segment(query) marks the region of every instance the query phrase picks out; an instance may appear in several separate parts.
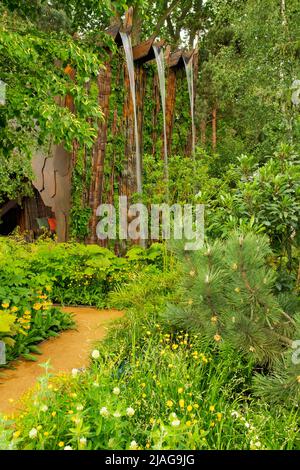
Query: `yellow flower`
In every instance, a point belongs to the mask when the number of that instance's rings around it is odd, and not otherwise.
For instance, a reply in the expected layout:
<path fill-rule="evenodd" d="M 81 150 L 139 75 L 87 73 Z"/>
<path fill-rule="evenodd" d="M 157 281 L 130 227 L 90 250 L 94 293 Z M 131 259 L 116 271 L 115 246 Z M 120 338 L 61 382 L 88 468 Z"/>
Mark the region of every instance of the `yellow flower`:
<path fill-rule="evenodd" d="M 296 377 L 298 383 L 300 383 L 300 375 L 298 377 L 297 375 L 297 379 Z"/>
<path fill-rule="evenodd" d="M 210 422 L 210 427 L 214 427 L 215 426 L 215 422 L 213 421 Z"/>
<path fill-rule="evenodd" d="M 192 405 L 188 405 L 187 407 L 187 411 L 189 412 L 192 411 L 193 407 Z"/>
<path fill-rule="evenodd" d="M 33 309 L 37 311 L 41 309 L 42 307 L 43 306 L 39 303 L 36 303 L 33 305 Z"/>
<path fill-rule="evenodd" d="M 193 424 L 191 422 L 189 419 L 186 423 L 186 426 L 189 427 Z"/>
<path fill-rule="evenodd" d="M 46 431 L 45 433 L 44 431 L 44 435 L 46 438 L 49 434 L 50 433 Z"/>
<path fill-rule="evenodd" d="M 59 448 L 64 447 L 64 442 L 62 441 L 61 440 L 58 444 L 58 446 L 61 447 Z"/>
<path fill-rule="evenodd" d="M 194 277 L 195 275 L 195 271 L 193 270 L 192 269 L 189 273 L 191 277 Z"/>
<path fill-rule="evenodd" d="M 172 347 L 173 350 L 176 350 L 178 348 L 178 344 L 173 344 Z"/>
<path fill-rule="evenodd" d="M 173 405 L 173 401 L 171 400 L 167 400 L 166 404 L 168 408 L 169 407 L 172 407 Z"/>
<path fill-rule="evenodd" d="M 219 334 L 215 334 L 217 335 L 214 335 L 214 340 L 218 342 L 222 339 L 220 335 Z"/>
<path fill-rule="evenodd" d="M 9 307 L 9 303 L 5 302 L 3 304 L 2 302 L 2 307 L 6 309 Z"/>
<path fill-rule="evenodd" d="M 184 390 L 181 386 L 179 389 L 178 387 L 178 392 L 179 394 L 183 393 Z"/>
<path fill-rule="evenodd" d="M 154 424 L 155 422 L 155 420 L 152 416 L 149 421 L 151 423 L 149 424 Z"/>
<path fill-rule="evenodd" d="M 216 323 L 218 320 L 217 316 L 212 316 L 211 318 L 211 322 L 214 323 Z"/>
<path fill-rule="evenodd" d="M 188 305 L 192 305 L 193 304 L 193 300 L 191 299 L 188 300 Z"/>
<path fill-rule="evenodd" d="M 150 447 L 150 443 L 147 443 L 146 446 L 147 449 L 151 448 Z"/>
<path fill-rule="evenodd" d="M 21 433 L 20 431 L 17 431 L 13 433 L 13 436 L 15 439 L 19 437 Z"/>
<path fill-rule="evenodd" d="M 209 411 L 214 412 L 215 411 L 215 407 L 216 406 L 212 405 L 209 407 Z"/>
<path fill-rule="evenodd" d="M 68 413 L 70 415 L 71 415 L 75 412 L 73 410 L 69 410 Z"/>
<path fill-rule="evenodd" d="M 18 311 L 18 307 L 14 306 L 11 308 L 11 312 L 17 312 Z"/>
<path fill-rule="evenodd" d="M 55 417 L 57 413 L 55 412 L 57 411 L 54 411 L 51 413 L 52 417 Z"/>
<path fill-rule="evenodd" d="M 145 388 L 146 384 L 145 383 L 141 383 L 141 387 L 144 388 Z"/>
<path fill-rule="evenodd" d="M 218 412 L 217 415 L 218 422 L 219 421 L 221 421 L 222 417 L 222 413 Z"/>
<path fill-rule="evenodd" d="M 185 403 L 183 399 L 180 399 L 179 402 L 179 406 L 182 408 L 184 408 L 184 405 Z"/>
<path fill-rule="evenodd" d="M 240 292 L 240 288 L 237 287 L 233 290 L 237 293 L 239 293 Z"/>

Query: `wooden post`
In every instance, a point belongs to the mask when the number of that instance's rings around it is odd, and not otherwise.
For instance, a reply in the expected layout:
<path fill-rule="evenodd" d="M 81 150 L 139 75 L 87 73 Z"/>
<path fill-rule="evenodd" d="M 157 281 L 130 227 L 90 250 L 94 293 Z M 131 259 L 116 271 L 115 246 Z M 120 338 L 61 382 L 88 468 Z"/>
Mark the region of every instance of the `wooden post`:
<path fill-rule="evenodd" d="M 100 68 L 97 80 L 98 92 L 98 104 L 103 113 L 103 119 L 99 120 L 97 138 L 93 151 L 92 176 L 89 199 L 92 212 L 90 223 L 90 234 L 87 240 L 88 243 L 97 243 L 98 240 L 96 232 L 97 222 L 97 217 L 96 212 L 98 207 L 102 202 L 102 198 L 104 178 L 104 165 L 107 140 L 107 126 L 109 114 L 109 100 L 111 89 L 111 70 L 110 61 L 108 60 L 105 64 L 105 69 Z"/>
<path fill-rule="evenodd" d="M 153 157 L 156 153 L 156 151 L 158 132 L 157 128 L 158 122 L 158 115 L 160 111 L 160 95 L 158 77 L 156 73 L 155 72 L 153 79 L 153 93 L 152 97 L 153 101 L 152 124 L 152 153 Z M 164 153 L 162 153 L 161 156 L 162 160 L 164 157 Z"/>
<path fill-rule="evenodd" d="M 171 155 L 172 149 L 172 137 L 174 121 L 175 106 L 176 96 L 176 83 L 177 79 L 176 75 L 176 71 L 174 67 L 170 67 L 169 69 L 167 81 L 167 87 L 166 110 L 166 125 L 167 137 L 168 151 L 168 155 Z"/>
<path fill-rule="evenodd" d="M 145 69 L 142 64 L 137 64 L 135 69 L 136 79 L 136 102 L 137 110 L 138 132 L 138 136 L 140 148 L 141 162 L 141 168 L 142 166 L 143 144 L 143 134 L 144 112 L 144 104 L 146 85 L 146 74 Z"/>

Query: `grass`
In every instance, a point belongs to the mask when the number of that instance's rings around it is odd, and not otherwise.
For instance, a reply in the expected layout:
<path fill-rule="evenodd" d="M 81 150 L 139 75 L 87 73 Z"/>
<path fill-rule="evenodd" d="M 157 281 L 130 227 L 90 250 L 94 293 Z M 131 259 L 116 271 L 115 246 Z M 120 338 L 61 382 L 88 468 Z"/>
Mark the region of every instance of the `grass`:
<path fill-rule="evenodd" d="M 227 347 L 217 349 L 216 345 L 203 340 L 199 335 L 173 329 L 163 317 L 166 301 L 176 302 L 179 293 L 174 289 L 177 275 L 172 272 L 158 275 L 142 276 L 134 283 L 110 295 L 109 303 L 117 307 L 127 305 L 126 317 L 117 323 L 106 340 L 91 353 L 91 367 L 85 371 L 73 371 L 72 375 L 53 378 L 49 366 L 33 395 L 27 402 L 23 412 L 13 421 L 8 418 L 1 420 L 0 448 L 37 449 L 222 449 L 300 449 L 298 408 L 287 408 L 277 405 L 271 407 L 264 401 L 254 397 L 251 393 L 253 366 Z"/>

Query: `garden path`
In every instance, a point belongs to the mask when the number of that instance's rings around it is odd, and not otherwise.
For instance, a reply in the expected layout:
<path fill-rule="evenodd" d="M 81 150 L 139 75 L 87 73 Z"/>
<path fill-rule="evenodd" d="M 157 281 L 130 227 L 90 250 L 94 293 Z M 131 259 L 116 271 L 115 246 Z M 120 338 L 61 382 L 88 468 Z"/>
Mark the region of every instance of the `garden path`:
<path fill-rule="evenodd" d="M 38 362 L 31 362 L 23 360 L 14 361 L 14 369 L 2 370 L 0 374 L 0 412 L 7 414 L 17 412 L 20 407 L 21 403 L 18 403 L 22 396 L 34 386 L 38 377 L 43 375 L 44 370 L 38 365 L 50 360 L 52 368 L 51 373 L 69 372 L 74 368 L 80 368 L 88 366 L 89 362 L 90 353 L 93 343 L 104 338 L 106 334 L 108 325 L 111 321 L 121 317 L 122 313 L 115 310 L 98 310 L 92 307 L 64 307 L 63 311 L 74 313 L 77 326 L 75 330 L 68 330 L 61 333 L 59 337 L 49 339 L 38 345 L 43 355 L 36 356 Z"/>

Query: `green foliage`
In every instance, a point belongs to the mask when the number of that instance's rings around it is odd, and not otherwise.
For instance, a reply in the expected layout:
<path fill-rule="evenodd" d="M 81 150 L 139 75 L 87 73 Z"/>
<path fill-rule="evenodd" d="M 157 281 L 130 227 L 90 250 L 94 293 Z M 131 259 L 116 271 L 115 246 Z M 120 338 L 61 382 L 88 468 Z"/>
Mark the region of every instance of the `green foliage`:
<path fill-rule="evenodd" d="M 205 5 L 209 13 L 209 19 L 206 24 L 207 33 L 203 35 L 203 40 L 200 44 L 200 56 L 204 59 L 200 71 L 198 107 L 198 119 L 204 119 L 209 123 L 212 107 L 218 107 L 218 143 L 217 150 L 222 156 L 223 162 L 232 162 L 242 153 L 254 153 L 259 159 L 270 152 L 282 141 L 286 142 L 297 141 L 296 119 L 298 112 L 297 108 L 291 104 L 291 87 L 294 77 L 299 77 L 299 19 L 300 15 L 299 2 L 292 0 L 288 2 L 278 2 L 274 0 L 249 1 L 209 0 Z M 208 140 L 206 149 L 211 147 Z M 212 133 L 208 128 L 208 138 Z"/>
<path fill-rule="evenodd" d="M 143 276 L 119 294 L 119 301 L 124 294 L 130 302 L 131 307 L 126 316 L 111 330 L 108 338 L 94 351 L 91 366 L 87 371 L 78 371 L 65 378 L 53 378 L 48 367 L 39 387 L 28 401 L 25 412 L 13 422 L 3 419 L 0 425 L 3 430 L 1 448 L 58 450 L 69 446 L 73 449 L 99 450 L 104 449 L 146 449 L 155 450 L 178 449 L 299 449 L 299 435 L 294 431 L 299 415 L 296 407 L 289 410 L 277 405 L 270 406 L 252 397 L 250 391 L 252 368 L 228 345 L 222 349 L 206 342 L 198 335 L 175 329 L 161 320 L 166 298 L 175 302 L 179 295 L 174 289 L 175 278 L 167 273 L 162 275 Z M 137 294 L 131 296 L 132 287 Z"/>
<path fill-rule="evenodd" d="M 119 258 L 107 249 L 94 245 L 84 245 L 77 243 L 57 243 L 51 240 L 41 240 L 35 244 L 17 243 L 13 240 L 2 238 L 0 242 L 0 259 L 2 263 L 3 281 L 0 288 L 3 298 L 9 293 L 10 288 L 14 288 L 20 298 L 26 296 L 28 287 L 35 288 L 47 285 L 52 287 L 51 298 L 53 302 L 70 305 L 94 305 L 98 307 L 105 307 L 107 294 L 122 284 L 136 277 L 137 273 L 141 271 L 161 271 L 166 268 L 166 255 L 163 245 L 155 244 L 145 250 L 134 246 L 127 254 L 125 258 Z"/>
<path fill-rule="evenodd" d="M 263 164 L 259 164 L 256 158 L 252 156 L 242 155 L 235 164 L 231 164 L 222 178 L 210 178 L 209 175 L 214 176 L 216 169 L 214 160 L 207 159 L 207 164 L 200 169 L 202 176 L 198 200 L 206 205 L 206 232 L 209 237 L 216 238 L 226 238 L 232 229 L 241 228 L 245 230 L 253 230 L 257 233 L 263 232 L 268 235 L 272 248 L 278 257 L 275 263 L 280 268 L 295 272 L 297 268 L 297 252 L 299 245 L 300 195 L 299 184 L 300 180 L 299 171 L 299 153 L 292 147 L 283 145 Z"/>
<path fill-rule="evenodd" d="M 300 347 L 300 316 L 298 312 L 294 319 L 294 323 L 295 331 L 293 337 L 295 341 L 282 357 L 278 358 L 270 374 L 266 375 L 260 374 L 256 374 L 254 382 L 254 390 L 257 396 L 261 397 L 269 403 L 278 403 L 290 407 L 294 405 L 298 406 L 300 395 L 300 362 L 299 357 Z"/>
<path fill-rule="evenodd" d="M 271 254 L 267 238 L 249 233 L 244 235 L 238 233 L 230 236 L 223 244 L 218 241 L 211 245 L 207 245 L 202 251 L 182 254 L 185 273 L 183 277 L 183 299 L 181 303 L 169 306 L 167 316 L 173 324 L 180 328 L 187 328 L 220 345 L 228 344 L 250 360 L 260 363 L 266 363 L 274 361 L 281 354 L 283 344 L 290 342 L 284 335 L 293 333 L 293 321 L 287 326 L 283 325 L 284 315 L 278 301 L 273 294 L 275 275 L 274 271 L 267 267 L 266 260 Z"/>
<path fill-rule="evenodd" d="M 7 289 L 1 287 L 0 296 L 0 302 L 2 306 L 0 312 L 0 338 L 6 345 L 6 361 L 8 364 L 11 360 L 22 357 L 28 360 L 36 360 L 32 354 L 40 354 L 39 350 L 35 345 L 52 336 L 57 336 L 60 331 L 74 327 L 74 322 L 69 314 L 63 313 L 60 309 L 53 307 L 46 294 L 41 291 L 36 292 L 32 289 L 24 287 L 18 289 L 16 286 L 12 285 Z M 2 283 L 7 281 L 1 267 L 0 274 Z"/>
<path fill-rule="evenodd" d="M 31 13 L 18 16 L 16 12 L 10 13 L 0 4 L 1 21 L 0 26 L 0 77 L 6 84 L 6 104 L 0 108 L 0 138 L 1 142 L 0 159 L 3 170 L 0 175 L 1 179 L 1 188 L 0 199 L 28 195 L 27 179 L 33 179 L 30 167 L 31 156 L 39 149 L 47 154 L 52 143 L 63 143 L 67 149 L 71 149 L 74 141 L 83 146 L 92 147 L 96 134 L 96 123 L 102 116 L 95 94 L 88 94 L 85 88 L 86 81 L 94 82 L 102 63 L 98 56 L 106 57 L 103 46 L 110 47 L 113 43 L 105 34 L 99 33 L 91 37 L 87 35 L 83 40 L 76 39 L 65 31 L 51 31 L 46 33 L 31 21 Z M 60 105 L 67 95 L 71 96 L 76 107 L 76 115 L 67 108 Z M 67 66 L 76 70 L 76 81 L 71 79 L 64 71 Z"/>

